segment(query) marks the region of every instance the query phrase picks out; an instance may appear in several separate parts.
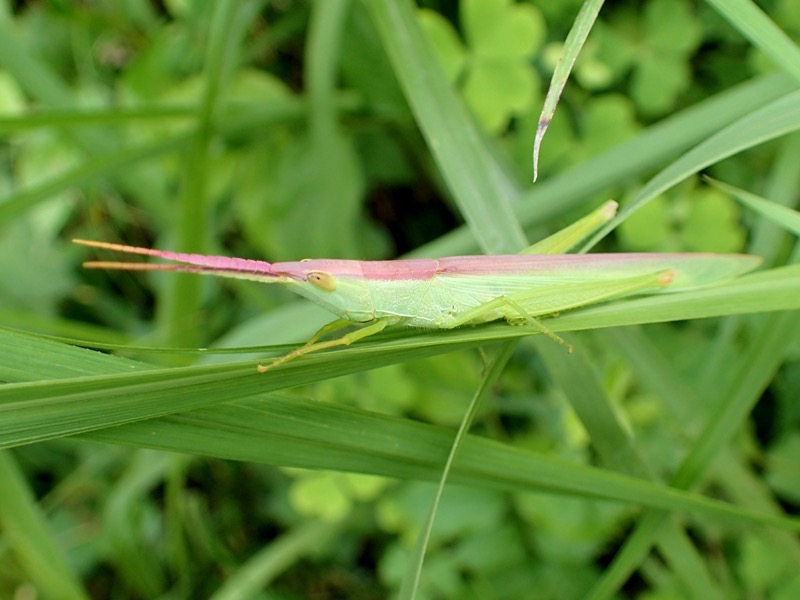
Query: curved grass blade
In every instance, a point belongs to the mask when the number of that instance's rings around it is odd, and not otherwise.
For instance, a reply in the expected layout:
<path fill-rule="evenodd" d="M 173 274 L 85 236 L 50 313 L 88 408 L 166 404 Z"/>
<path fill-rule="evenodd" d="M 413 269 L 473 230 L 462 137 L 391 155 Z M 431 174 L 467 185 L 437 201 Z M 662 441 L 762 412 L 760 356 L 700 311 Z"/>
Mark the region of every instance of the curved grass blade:
<path fill-rule="evenodd" d="M 399 598 L 411 600 L 415 597 L 421 578 L 425 555 L 433 528 L 436 514 L 449 476 L 456 457 L 469 430 L 481 404 L 501 375 L 518 344 L 520 340 L 512 340 L 504 343 L 490 362 L 479 387 L 472 399 L 466 412 L 460 424 L 441 473 L 435 495 L 426 520 L 418 537 L 413 551 L 409 559 L 408 567 L 399 592 Z"/>
<path fill-rule="evenodd" d="M 757 195 L 742 189 L 713 179 L 709 177 L 703 178 L 713 186 L 729 194 L 739 201 L 771 221 L 800 236 L 800 212 L 773 202 L 767 200 Z"/>
<path fill-rule="evenodd" d="M 768 56 L 782 69 L 800 82 L 800 48 L 753 0 L 708 0 L 709 4 L 724 18 L 745 37 Z"/>
<path fill-rule="evenodd" d="M 470 228 L 485 254 L 512 254 L 527 246 L 527 241 L 512 208 L 512 203 L 520 196 L 519 186 L 494 160 L 486 142 L 453 90 L 427 43 L 415 17 L 411 3 L 392 0 L 375 0 L 365 4 L 369 9 L 411 108 L 453 196 Z"/>
<path fill-rule="evenodd" d="M 552 76 L 537 127 L 532 154 L 533 182 L 536 182 L 538 177 L 538 160 L 541 144 L 545 134 L 551 122 L 557 105 L 578 55 L 586 40 L 603 4 L 604 0 L 586 0 L 582 5 L 564 44 L 563 50 Z"/>
<path fill-rule="evenodd" d="M 708 166 L 748 148 L 800 129 L 800 91 L 795 91 L 784 96 L 740 119 L 698 145 L 660 172 L 638 191 L 622 209 L 618 216 L 601 229 L 581 250 L 588 250 L 626 218 L 645 204 L 680 181 Z"/>

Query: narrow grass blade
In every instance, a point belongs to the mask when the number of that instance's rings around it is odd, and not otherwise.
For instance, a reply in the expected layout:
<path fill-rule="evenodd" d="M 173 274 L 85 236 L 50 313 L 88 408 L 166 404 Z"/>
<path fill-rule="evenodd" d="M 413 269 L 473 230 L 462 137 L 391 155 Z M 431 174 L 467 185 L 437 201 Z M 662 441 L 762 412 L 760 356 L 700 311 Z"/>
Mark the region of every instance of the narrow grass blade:
<path fill-rule="evenodd" d="M 800 91 L 794 91 L 740 119 L 698 145 L 659 173 L 637 192 L 623 207 L 618 216 L 604 227 L 584 246 L 583 250 L 590 248 L 622 221 L 645 204 L 680 181 L 710 165 L 751 147 L 800 129 Z"/>
<path fill-rule="evenodd" d="M 251 361 L 224 365 L 155 369 L 151 366 L 136 368 L 134 361 L 123 361 L 125 373 L 94 375 L 34 383 L 11 383 L 0 388 L 0 410 L 3 414 L 4 427 L 0 433 L 0 447 L 13 446 L 179 412 L 364 370 L 461 349 L 472 348 L 494 341 L 541 333 L 537 327 L 494 324 L 485 326 L 434 332 L 392 331 L 375 341 L 356 344 L 344 350 L 309 355 L 263 376 L 256 371 L 257 363 Z M 697 291 L 618 302 L 575 311 L 546 321 L 547 328 L 553 332 L 771 310 L 795 310 L 800 308 L 800 266 L 791 266 L 751 275 L 723 285 Z M 77 369 L 85 373 L 89 352 L 0 329 L 0 376 L 7 381 L 24 381 L 19 374 L 31 363 L 47 368 L 72 355 Z"/>
<path fill-rule="evenodd" d="M 462 419 L 441 474 L 432 504 L 427 518 L 419 535 L 413 551 L 409 558 L 408 568 L 399 593 L 399 598 L 412 600 L 416 595 L 422 573 L 425 555 L 433 527 L 437 511 L 444 489 L 457 455 L 466 437 L 481 404 L 501 375 L 518 344 L 518 340 L 513 340 L 504 343 L 490 363 L 481 383 Z"/>
<path fill-rule="evenodd" d="M 755 194 L 710 178 L 706 177 L 705 180 L 715 187 L 730 194 L 739 201 L 771 221 L 791 231 L 796 235 L 800 235 L 800 212 L 773 202 L 771 202 Z"/>
<path fill-rule="evenodd" d="M 486 254 L 514 254 L 529 245 L 512 209 L 512 203 L 520 196 L 518 186 L 499 166 L 492 156 L 483 137 L 461 101 L 456 96 L 424 37 L 416 19 L 410 2 L 391 0 L 375 0 L 365 4 L 369 9 L 411 107 L 441 171 L 473 234 Z"/>
<path fill-rule="evenodd" d="M 709 4 L 724 18 L 745 37 L 768 56 L 782 69 L 800 82 L 800 47 L 782 30 L 769 17 L 753 0 L 708 0 Z"/>
<path fill-rule="evenodd" d="M 0 520 L 6 545 L 14 552 L 18 561 L 24 565 L 25 571 L 37 587 L 49 597 L 59 600 L 87 600 L 89 596 L 57 546 L 53 533 L 49 531 L 46 518 L 40 511 L 34 497 L 16 463 L 13 455 L 7 451 L 0 451 L 0 486 L 3 491 L 0 506 Z"/>
<path fill-rule="evenodd" d="M 643 176 L 653 169 L 661 169 L 666 161 L 709 138 L 728 125 L 795 91 L 797 86 L 794 80 L 781 73 L 746 82 L 653 125 L 631 140 L 614 147 L 525 191 L 513 208 L 523 225 L 529 227 L 562 214 L 567 210 L 580 206 L 588 199 L 605 192 L 608 187 L 635 176 Z M 474 253 L 477 247 L 471 231 L 466 227 L 462 227 L 414 251 L 412 256 L 449 256 Z"/>
<path fill-rule="evenodd" d="M 582 5 L 564 44 L 563 51 L 553 73 L 537 128 L 533 148 L 532 166 L 533 170 L 533 182 L 538 179 L 538 157 L 543 138 L 555 112 L 556 107 L 578 55 L 586 40 L 603 4 L 603 0 L 586 0 Z"/>
<path fill-rule="evenodd" d="M 699 437 L 696 444 L 672 478 L 672 485 L 681 489 L 690 489 L 699 479 L 754 405 L 766 385 L 772 377 L 776 368 L 783 362 L 786 351 L 800 333 L 800 315 L 796 313 L 781 313 L 769 317 L 768 323 L 741 358 L 739 367 L 730 370 L 737 375 L 719 393 L 718 402 L 722 405 L 713 410 L 713 416 Z M 653 511 L 644 516 L 593 590 L 589 597 L 594 600 L 610 598 L 640 564 L 668 517 L 663 511 Z"/>

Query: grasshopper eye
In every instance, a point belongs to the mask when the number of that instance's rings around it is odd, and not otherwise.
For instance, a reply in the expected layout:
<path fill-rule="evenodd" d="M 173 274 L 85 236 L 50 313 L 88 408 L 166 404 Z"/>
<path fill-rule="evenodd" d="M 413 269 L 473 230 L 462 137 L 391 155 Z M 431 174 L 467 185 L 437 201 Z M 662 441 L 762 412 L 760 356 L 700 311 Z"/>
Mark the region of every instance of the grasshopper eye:
<path fill-rule="evenodd" d="M 320 271 L 309 271 L 307 275 L 307 280 L 316 287 L 324 291 L 331 292 L 335 290 L 337 286 L 335 277 L 328 272 Z"/>

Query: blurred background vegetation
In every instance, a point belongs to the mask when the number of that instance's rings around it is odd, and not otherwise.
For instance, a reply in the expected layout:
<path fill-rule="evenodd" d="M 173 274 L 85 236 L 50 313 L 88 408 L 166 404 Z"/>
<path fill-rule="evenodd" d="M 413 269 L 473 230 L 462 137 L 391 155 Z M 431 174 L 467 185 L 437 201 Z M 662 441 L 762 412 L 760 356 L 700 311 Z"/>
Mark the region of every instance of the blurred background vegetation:
<path fill-rule="evenodd" d="M 370 1 L 44 0 L 0 3 L 0 325 L 34 334 L 141 347 L 241 347 L 303 341 L 329 317 L 278 289 L 247 283 L 165 275 L 82 271 L 79 264 L 97 253 L 70 244 L 73 237 L 277 261 L 314 257 L 372 259 L 484 251 L 464 224 L 455 193 L 409 100 Z M 304 470 L 64 438 L 19 447 L 0 460 L 0 481 L 25 499 L 68 570 L 48 569 L 47 552 L 21 548 L 37 526 L 7 511 L 0 532 L 0 596 L 12 598 L 385 598 L 400 586 L 406 557 L 430 505 L 431 484 L 352 473 Z M 654 173 L 701 139 L 674 142 L 670 120 L 763 81 L 778 82 L 775 63 L 723 17 L 725 4 L 675 0 L 624 0 L 604 7 L 572 74 L 542 150 L 539 183 L 531 184 L 531 147 L 548 81 L 581 4 L 578 0 L 444 0 L 418 2 L 414 18 L 438 62 L 419 69 L 447 80 L 471 115 L 495 165 L 534 208 L 522 222 L 530 239 L 540 238 L 610 198 L 627 199 Z M 451 485 L 440 508 L 418 596 L 428 598 L 581 598 L 603 573 L 641 513 L 637 506 L 578 498 Z M 719 335 L 725 325 L 705 321 L 644 327 L 629 336 L 584 334 L 577 350 L 591 356 L 599 383 L 654 474 L 665 480 L 683 458 L 709 409 L 684 404 L 686 419 L 676 419 L 647 380 L 676 375 L 700 404 L 713 395 L 706 376 L 734 364 L 748 338 Z M 673 548 L 646 556 L 618 593 L 631 598 L 735 597 L 792 598 L 800 597 L 800 543 L 767 530 L 731 529 L 693 519 Z M 756 496 L 777 512 L 796 513 L 800 499 L 800 345 L 790 339 L 770 366 L 755 411 L 738 429 L 705 492 L 730 501 Z M 482 359 L 472 350 L 316 382 L 290 392 L 295 396 L 456 428 L 481 377 Z M 521 347 L 477 420 L 478 433 L 521 448 L 589 466 L 602 461 L 537 343 Z M 602 243 L 607 251 L 748 252 L 754 218 L 724 193 L 691 176 L 645 205 Z M 799 141 L 794 133 L 717 162 L 708 171 L 714 178 L 773 197 L 797 198 Z M 126 356 L 162 366 L 223 363 L 240 357 L 127 351 Z M 797 0 L 764 0 L 759 6 L 793 40 L 800 36 Z M 791 241 L 772 228 L 760 247 L 770 265 L 786 261 Z M 660 372 L 637 371 L 635 338 L 667 364 Z M 657 153 L 646 159 L 642 150 L 614 156 L 614 147 L 640 142 Z M 7 383 L 35 380 L 6 373 Z"/>

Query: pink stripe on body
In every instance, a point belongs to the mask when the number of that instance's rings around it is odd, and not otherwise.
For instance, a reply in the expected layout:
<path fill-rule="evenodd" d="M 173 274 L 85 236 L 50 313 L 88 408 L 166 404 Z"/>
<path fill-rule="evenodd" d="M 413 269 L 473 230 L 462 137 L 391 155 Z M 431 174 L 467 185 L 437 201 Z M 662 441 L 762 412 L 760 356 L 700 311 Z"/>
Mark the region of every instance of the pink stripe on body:
<path fill-rule="evenodd" d="M 619 267 L 636 264 L 642 265 L 648 263 L 668 266 L 671 259 L 685 259 L 688 255 L 680 254 L 616 253 L 618 254 L 599 254 L 521 255 L 485 255 L 449 257 L 440 259 L 438 273 L 449 274 L 534 274 L 538 272 L 567 271 L 574 269 L 583 271 Z M 704 256 L 703 254 L 692 254 L 692 258 Z"/>

